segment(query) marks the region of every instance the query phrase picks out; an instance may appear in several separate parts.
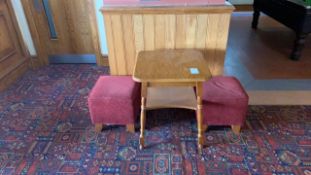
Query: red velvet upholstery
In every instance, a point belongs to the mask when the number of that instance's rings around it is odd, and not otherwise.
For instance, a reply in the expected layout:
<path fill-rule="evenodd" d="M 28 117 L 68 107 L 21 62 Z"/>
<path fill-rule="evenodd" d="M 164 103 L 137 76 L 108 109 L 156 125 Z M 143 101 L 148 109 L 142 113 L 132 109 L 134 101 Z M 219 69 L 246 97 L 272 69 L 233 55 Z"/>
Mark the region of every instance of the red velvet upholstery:
<path fill-rule="evenodd" d="M 133 124 L 138 113 L 140 108 L 140 84 L 133 81 L 131 76 L 101 76 L 97 81 L 90 93 L 88 100 L 89 109 L 91 117 L 93 124 L 121 124 L 119 125 Z"/>
<path fill-rule="evenodd" d="M 246 114 L 248 105 L 248 96 L 239 81 L 235 77 L 217 76 L 219 77 L 214 77 L 203 85 L 203 114 L 204 118 L 203 123 L 210 125 L 243 125 L 245 121 Z"/>

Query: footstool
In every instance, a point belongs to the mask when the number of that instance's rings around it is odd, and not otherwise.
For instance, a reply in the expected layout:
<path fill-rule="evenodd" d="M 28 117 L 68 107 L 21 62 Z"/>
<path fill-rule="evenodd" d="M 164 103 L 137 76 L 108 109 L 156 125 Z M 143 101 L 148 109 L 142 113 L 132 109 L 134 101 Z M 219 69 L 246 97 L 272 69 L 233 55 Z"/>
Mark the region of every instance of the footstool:
<path fill-rule="evenodd" d="M 95 85 L 91 91 L 88 98 L 88 105 L 92 122 L 95 126 L 96 132 L 100 132 L 105 124 L 126 125 L 128 132 L 134 132 L 134 124 L 136 117 L 139 112 L 140 108 L 140 84 L 133 81 L 131 76 L 101 76 L 97 81 Z"/>
<path fill-rule="evenodd" d="M 217 76 L 204 83 L 203 86 L 203 129 L 206 130 L 208 125 L 230 125 L 234 133 L 238 135 L 241 127 L 245 122 L 248 105 L 248 96 L 244 89 L 240 83 L 235 77 L 223 76 Z"/>

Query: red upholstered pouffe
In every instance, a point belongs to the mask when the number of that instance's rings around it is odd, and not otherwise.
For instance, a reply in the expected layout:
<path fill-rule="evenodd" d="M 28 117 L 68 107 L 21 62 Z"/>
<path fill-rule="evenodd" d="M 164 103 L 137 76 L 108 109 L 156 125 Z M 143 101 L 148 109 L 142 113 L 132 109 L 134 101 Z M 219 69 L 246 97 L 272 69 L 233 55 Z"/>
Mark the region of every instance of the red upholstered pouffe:
<path fill-rule="evenodd" d="M 88 104 L 92 122 L 96 126 L 96 131 L 100 132 L 102 128 L 103 124 L 108 124 L 127 125 L 127 130 L 134 133 L 134 122 L 139 111 L 140 107 L 140 84 L 133 81 L 131 76 L 101 76 L 97 81 L 95 85 L 91 91 L 88 100 Z"/>
<path fill-rule="evenodd" d="M 234 133 L 239 134 L 240 128 L 245 122 L 246 114 L 248 106 L 248 96 L 244 89 L 238 80 L 234 77 L 222 76 L 217 76 L 219 77 L 214 77 L 203 85 L 203 117 L 204 115 L 203 123 L 206 128 L 206 125 L 231 125 L 232 129 L 233 129 Z"/>

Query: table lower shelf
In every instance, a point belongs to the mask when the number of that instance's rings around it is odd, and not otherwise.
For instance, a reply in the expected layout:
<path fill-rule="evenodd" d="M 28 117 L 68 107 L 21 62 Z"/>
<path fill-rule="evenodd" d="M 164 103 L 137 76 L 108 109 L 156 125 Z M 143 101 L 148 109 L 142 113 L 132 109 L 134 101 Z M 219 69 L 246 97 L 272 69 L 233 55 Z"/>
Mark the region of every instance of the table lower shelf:
<path fill-rule="evenodd" d="M 147 92 L 146 109 L 149 110 L 163 108 L 183 108 L 187 109 L 196 110 L 197 108 L 197 104 L 196 95 L 194 89 L 191 87 L 148 87 Z"/>

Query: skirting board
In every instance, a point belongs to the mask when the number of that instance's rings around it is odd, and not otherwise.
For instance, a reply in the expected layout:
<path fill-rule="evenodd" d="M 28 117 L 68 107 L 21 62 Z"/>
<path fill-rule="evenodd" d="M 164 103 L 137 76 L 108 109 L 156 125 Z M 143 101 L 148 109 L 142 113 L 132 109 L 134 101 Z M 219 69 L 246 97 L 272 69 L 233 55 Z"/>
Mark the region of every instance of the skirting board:
<path fill-rule="evenodd" d="M 96 56 L 93 54 L 74 55 L 69 54 L 67 55 L 50 55 L 49 58 L 49 63 L 54 64 L 61 64 L 74 63 L 72 64 L 79 63 L 96 63 Z"/>
<path fill-rule="evenodd" d="M 253 0 L 228 0 L 231 4 L 236 5 L 242 5 L 253 4 Z"/>
<path fill-rule="evenodd" d="M 311 105 L 311 91 L 249 91 L 247 92 L 250 98 L 249 104 L 252 105 Z"/>

